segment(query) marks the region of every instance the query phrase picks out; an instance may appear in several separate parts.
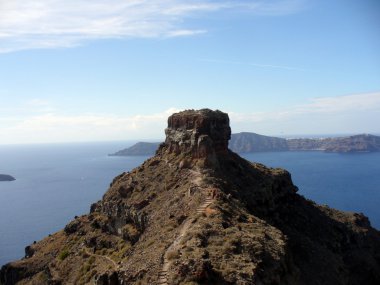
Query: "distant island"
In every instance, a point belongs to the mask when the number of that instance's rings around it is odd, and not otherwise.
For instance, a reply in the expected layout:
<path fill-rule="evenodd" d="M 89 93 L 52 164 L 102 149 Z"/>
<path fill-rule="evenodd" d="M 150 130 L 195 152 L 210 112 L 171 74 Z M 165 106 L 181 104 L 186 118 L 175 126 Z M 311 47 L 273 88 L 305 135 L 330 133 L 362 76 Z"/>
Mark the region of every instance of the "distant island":
<path fill-rule="evenodd" d="M 0 174 L 0 181 L 13 181 L 16 179 L 10 175 L 4 174 Z"/>
<path fill-rule="evenodd" d="M 150 155 L 154 155 L 160 143 L 158 142 L 152 142 L 154 143 L 146 142 L 138 142 L 130 147 L 119 151 L 113 154 L 108 154 L 111 156 L 135 156 Z"/>
<path fill-rule="evenodd" d="M 375 135 L 365 134 L 356 135 L 344 137 L 314 138 L 299 138 L 289 139 L 267 136 L 249 132 L 233 133 L 229 142 L 229 147 L 233 152 L 242 153 L 274 151 L 319 151 L 343 153 L 373 152 L 380 151 L 380 137 Z M 158 142 L 139 142 L 134 145 L 110 155 L 113 156 L 127 156 L 150 155 L 154 155 L 160 143 Z"/>
<path fill-rule="evenodd" d="M 243 133 L 232 134 L 229 146 L 229 148 L 234 151 L 240 153 L 267 151 L 320 151 L 345 153 L 368 152 L 373 152 L 380 151 L 380 137 L 368 134 L 363 134 L 344 137 L 314 138 L 301 138 L 287 139 L 260 135 L 255 133 L 249 133 L 243 132 Z"/>

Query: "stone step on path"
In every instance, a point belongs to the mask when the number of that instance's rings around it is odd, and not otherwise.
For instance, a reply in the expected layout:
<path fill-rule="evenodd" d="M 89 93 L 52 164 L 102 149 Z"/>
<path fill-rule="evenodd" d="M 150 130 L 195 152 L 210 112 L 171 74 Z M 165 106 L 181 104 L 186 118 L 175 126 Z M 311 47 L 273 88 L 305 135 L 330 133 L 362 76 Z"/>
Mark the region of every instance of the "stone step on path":
<path fill-rule="evenodd" d="M 168 285 L 167 275 L 167 271 L 163 271 L 163 270 L 159 272 L 158 277 L 158 284 L 163 285 Z"/>
<path fill-rule="evenodd" d="M 206 201 L 198 207 L 196 211 L 198 213 L 204 213 L 206 209 L 213 201 L 214 200 L 210 197 L 208 197 L 204 200 Z"/>

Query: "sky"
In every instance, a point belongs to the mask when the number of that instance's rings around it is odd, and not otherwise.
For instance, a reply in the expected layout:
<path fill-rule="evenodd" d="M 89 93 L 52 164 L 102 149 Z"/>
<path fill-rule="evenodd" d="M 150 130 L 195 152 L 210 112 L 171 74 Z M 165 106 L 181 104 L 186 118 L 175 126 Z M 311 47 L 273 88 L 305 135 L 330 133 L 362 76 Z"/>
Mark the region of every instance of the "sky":
<path fill-rule="evenodd" d="M 220 1 L 197 0 L 56 0 L 12 1 L 0 0 L 0 144 L 102 141 L 125 140 L 163 140 L 168 115 L 182 110 L 206 108 L 223 110 L 229 114 L 233 133 L 247 131 L 267 135 L 293 136 L 298 135 L 380 133 L 380 0 L 250 0 Z"/>

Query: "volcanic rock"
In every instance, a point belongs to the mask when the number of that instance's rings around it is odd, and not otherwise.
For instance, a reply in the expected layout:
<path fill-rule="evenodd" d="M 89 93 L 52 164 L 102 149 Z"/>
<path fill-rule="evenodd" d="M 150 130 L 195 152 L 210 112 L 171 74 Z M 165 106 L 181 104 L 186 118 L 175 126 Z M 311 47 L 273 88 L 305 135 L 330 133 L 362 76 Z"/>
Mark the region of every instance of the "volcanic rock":
<path fill-rule="evenodd" d="M 203 109 L 198 111 L 190 110 L 171 115 L 168 119 L 168 127 L 165 131 L 166 136 L 165 145 L 168 150 L 168 153 L 182 154 L 191 156 L 191 158 L 208 158 L 215 159 L 215 156 L 221 154 L 226 154 L 228 151 L 228 142 L 231 136 L 231 130 L 229 124 L 229 119 L 228 115 L 220 111 L 212 111 L 208 109 Z"/>
<path fill-rule="evenodd" d="M 25 259 L 4 265 L 0 273 L 0 284 L 237 284 L 241 285 L 256 284 L 380 284 L 380 233 L 371 227 L 367 218 L 361 214 L 343 212 L 316 204 L 297 194 L 297 187 L 293 185 L 290 174 L 286 170 L 269 168 L 261 164 L 248 162 L 227 148 L 230 132 L 228 115 L 219 111 L 204 110 L 189 110 L 169 116 L 165 143 L 161 144 L 155 156 L 147 160 L 140 166 L 115 178 L 102 200 L 92 205 L 90 214 L 77 218 L 62 230 L 30 246 Z"/>

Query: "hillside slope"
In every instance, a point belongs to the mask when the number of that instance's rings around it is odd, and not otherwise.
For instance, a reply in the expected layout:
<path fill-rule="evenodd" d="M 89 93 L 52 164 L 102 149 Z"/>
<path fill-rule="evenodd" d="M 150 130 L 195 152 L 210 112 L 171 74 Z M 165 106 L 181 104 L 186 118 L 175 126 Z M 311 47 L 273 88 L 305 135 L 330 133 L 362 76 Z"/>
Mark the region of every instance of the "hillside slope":
<path fill-rule="evenodd" d="M 174 114 L 169 117 L 165 143 L 161 144 L 155 156 L 130 172 L 121 174 L 114 179 L 102 200 L 92 205 L 90 213 L 75 219 L 60 231 L 26 248 L 26 258 L 6 265 L 0 270 L 0 284 L 220 284 L 380 284 L 380 233 L 371 227 L 367 218 L 361 214 L 347 213 L 316 204 L 297 194 L 297 187 L 293 185 L 290 174 L 286 170 L 268 168 L 263 165 L 246 161 L 228 149 L 228 142 L 231 133 L 227 113 L 204 109 L 198 111 L 190 110 Z"/>

